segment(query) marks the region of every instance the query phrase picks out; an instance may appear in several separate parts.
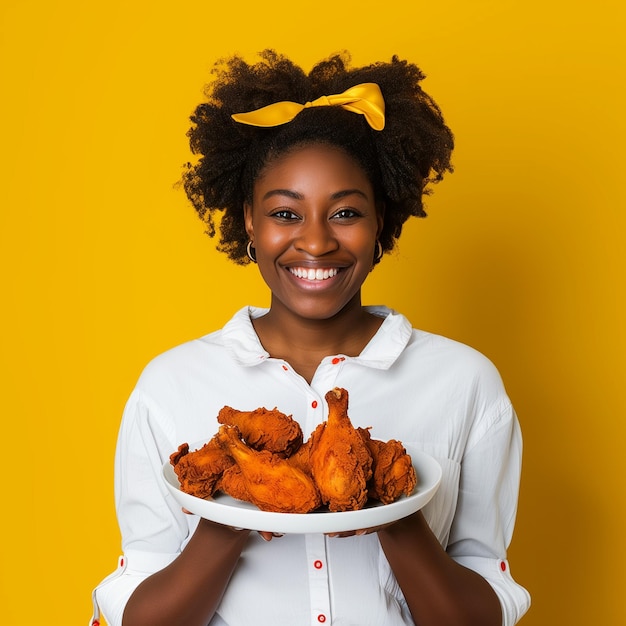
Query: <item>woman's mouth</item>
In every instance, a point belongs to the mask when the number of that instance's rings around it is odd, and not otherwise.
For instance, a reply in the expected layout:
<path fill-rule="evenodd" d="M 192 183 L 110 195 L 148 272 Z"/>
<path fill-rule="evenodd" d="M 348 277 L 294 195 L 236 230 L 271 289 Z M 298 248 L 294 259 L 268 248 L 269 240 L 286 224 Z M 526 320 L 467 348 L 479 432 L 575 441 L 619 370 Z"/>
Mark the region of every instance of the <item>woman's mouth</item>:
<path fill-rule="evenodd" d="M 316 268 L 318 269 L 299 267 L 295 267 L 291 268 L 288 268 L 291 273 L 298 278 L 311 281 L 322 281 L 334 277 L 340 271 L 336 268 Z"/>

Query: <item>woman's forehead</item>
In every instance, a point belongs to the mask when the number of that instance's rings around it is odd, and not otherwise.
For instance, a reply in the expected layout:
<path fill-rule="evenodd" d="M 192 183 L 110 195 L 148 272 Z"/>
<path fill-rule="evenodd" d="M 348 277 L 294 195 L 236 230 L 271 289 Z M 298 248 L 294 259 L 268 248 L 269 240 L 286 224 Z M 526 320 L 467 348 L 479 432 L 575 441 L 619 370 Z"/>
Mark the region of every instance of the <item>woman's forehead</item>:
<path fill-rule="evenodd" d="M 301 186 L 303 190 L 313 185 L 320 184 L 337 187 L 334 193 L 344 188 L 351 188 L 360 189 L 369 196 L 372 189 L 372 185 L 365 171 L 358 161 L 339 147 L 323 144 L 312 144 L 292 149 L 270 160 L 261 171 L 255 182 L 256 189 L 273 187 L 279 185 L 298 193 Z"/>

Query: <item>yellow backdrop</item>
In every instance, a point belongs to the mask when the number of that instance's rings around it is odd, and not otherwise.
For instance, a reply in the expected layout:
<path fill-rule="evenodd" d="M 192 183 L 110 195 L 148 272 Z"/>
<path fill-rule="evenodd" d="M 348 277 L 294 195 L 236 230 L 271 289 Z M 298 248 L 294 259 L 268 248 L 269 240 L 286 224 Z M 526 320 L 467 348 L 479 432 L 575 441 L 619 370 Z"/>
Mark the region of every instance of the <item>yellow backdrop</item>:
<path fill-rule="evenodd" d="M 367 303 L 386 303 L 406 313 L 415 325 L 472 344 L 497 363 L 520 415 L 525 437 L 525 462 L 517 529 L 511 551 L 513 573 L 533 594 L 533 607 L 523 622 L 528 626 L 626 624 L 623 600 L 626 511 L 623 486 L 625 313 L 624 123 L 624 25 L 620 0 L 586 3 L 531 0 L 382 3 L 364 0 L 358 5 L 333 1 L 217 4 L 208 0 L 164 1 L 4 0 L 0 9 L 0 91 L 2 307 L 3 522 L 0 621 L 7 626 L 87 624 L 92 586 L 115 566 L 120 544 L 113 507 L 112 468 L 114 446 L 122 407 L 143 366 L 158 352 L 217 328 L 242 304 L 267 304 L 267 296 L 254 268 L 237 268 L 216 252 L 176 183 L 188 154 L 185 132 L 214 58 L 236 52 L 248 55 L 273 46 L 307 66 L 331 52 L 348 48 L 358 64 L 401 55 L 419 63 L 428 75 L 425 87 L 439 102 L 457 136 L 456 169 L 428 201 L 429 219 L 408 225 L 398 251 L 374 271 L 365 293 Z"/>

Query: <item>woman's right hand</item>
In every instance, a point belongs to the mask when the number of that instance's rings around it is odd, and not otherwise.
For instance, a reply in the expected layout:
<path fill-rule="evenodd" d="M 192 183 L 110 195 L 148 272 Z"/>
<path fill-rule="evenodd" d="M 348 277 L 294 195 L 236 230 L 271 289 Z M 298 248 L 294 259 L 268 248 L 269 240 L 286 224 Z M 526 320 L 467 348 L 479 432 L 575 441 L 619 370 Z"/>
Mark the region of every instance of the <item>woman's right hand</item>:
<path fill-rule="evenodd" d="M 282 533 L 278 533 L 267 531 L 257 531 L 262 538 L 267 542 L 271 541 L 275 537 L 282 537 L 283 535 Z M 227 526 L 232 530 L 238 532 L 245 530 L 246 529 Z M 193 515 L 193 513 L 183 507 L 182 509 L 185 514 Z"/>

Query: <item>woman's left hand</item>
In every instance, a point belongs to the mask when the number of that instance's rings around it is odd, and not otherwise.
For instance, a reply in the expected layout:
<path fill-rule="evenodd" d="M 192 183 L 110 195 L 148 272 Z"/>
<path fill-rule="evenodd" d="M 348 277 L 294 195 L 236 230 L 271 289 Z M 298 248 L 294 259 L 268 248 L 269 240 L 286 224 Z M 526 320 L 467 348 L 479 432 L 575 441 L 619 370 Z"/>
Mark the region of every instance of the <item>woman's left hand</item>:
<path fill-rule="evenodd" d="M 349 531 L 346 531 L 334 533 L 325 533 L 327 536 L 332 538 L 336 537 L 345 538 L 343 537 L 359 536 L 371 534 L 388 527 L 395 522 L 391 522 L 386 524 L 374 527 Z"/>

